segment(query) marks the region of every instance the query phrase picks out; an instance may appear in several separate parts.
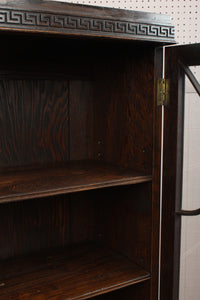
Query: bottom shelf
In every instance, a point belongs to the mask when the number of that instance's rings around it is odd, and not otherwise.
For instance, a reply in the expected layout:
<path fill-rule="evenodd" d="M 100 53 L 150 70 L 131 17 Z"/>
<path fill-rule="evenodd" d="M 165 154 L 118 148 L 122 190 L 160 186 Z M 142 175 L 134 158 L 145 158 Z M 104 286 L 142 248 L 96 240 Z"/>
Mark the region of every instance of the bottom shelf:
<path fill-rule="evenodd" d="M 84 244 L 71 247 L 65 251 L 48 254 L 42 254 L 35 256 L 4 261 L 0 263 L 1 274 L 0 277 L 0 300 L 9 299 L 37 300 L 41 299 L 64 300 L 71 299 L 86 299 L 138 283 L 150 279 L 150 274 L 135 264 L 125 257 L 104 247 L 94 244 Z"/>

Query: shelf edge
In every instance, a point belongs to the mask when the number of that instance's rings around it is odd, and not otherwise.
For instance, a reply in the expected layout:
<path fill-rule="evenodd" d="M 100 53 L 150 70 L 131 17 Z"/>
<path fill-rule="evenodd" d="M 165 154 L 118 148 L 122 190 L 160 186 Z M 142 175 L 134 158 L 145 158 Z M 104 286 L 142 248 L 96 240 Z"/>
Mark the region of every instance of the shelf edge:
<path fill-rule="evenodd" d="M 46 191 L 40 191 L 22 194 L 17 194 L 6 196 L 1 196 L 0 199 L 0 204 L 12 202 L 21 201 L 30 199 L 41 198 L 51 196 L 61 195 L 66 194 L 85 191 L 94 190 L 101 188 L 103 189 L 104 188 L 121 186 L 138 184 L 152 181 L 152 177 L 151 175 L 147 175 L 145 176 L 139 176 L 140 178 L 137 177 L 134 179 L 116 180 L 112 182 L 106 182 L 96 183 L 85 186 L 83 186 L 83 185 L 64 188 L 59 188 Z"/>

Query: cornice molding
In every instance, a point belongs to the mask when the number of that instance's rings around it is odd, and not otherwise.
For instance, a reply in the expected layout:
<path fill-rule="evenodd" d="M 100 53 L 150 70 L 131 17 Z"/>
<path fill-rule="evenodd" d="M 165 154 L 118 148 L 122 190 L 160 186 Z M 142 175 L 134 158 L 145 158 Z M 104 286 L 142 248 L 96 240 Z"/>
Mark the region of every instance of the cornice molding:
<path fill-rule="evenodd" d="M 97 35 L 101 34 L 110 36 L 109 34 L 113 36 L 122 34 L 134 37 L 144 37 L 153 39 L 174 40 L 174 27 L 169 25 L 165 25 L 153 24 L 134 22 L 109 19 L 97 17 L 70 15 L 58 13 L 47 12 L 43 12 L 14 9 L 9 9 L 0 9 L 0 28 L 3 27 L 21 29 L 27 28 L 39 30 L 50 31 L 53 29 L 53 31 L 60 30 L 63 32 L 81 32 L 94 35 L 96 33 Z"/>

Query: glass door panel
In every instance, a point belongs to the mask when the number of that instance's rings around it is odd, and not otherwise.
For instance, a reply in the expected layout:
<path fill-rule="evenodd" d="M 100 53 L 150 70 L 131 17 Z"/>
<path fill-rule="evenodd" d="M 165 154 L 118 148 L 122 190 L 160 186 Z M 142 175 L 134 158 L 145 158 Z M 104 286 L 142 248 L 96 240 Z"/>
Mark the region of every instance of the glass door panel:
<path fill-rule="evenodd" d="M 184 132 L 183 155 L 183 171 L 182 194 L 182 209 L 187 211 L 196 210 L 200 207 L 200 98 L 186 75 L 185 78 L 185 87 L 184 120 Z M 179 294 L 179 300 L 200 300 L 200 284 L 199 280 L 200 276 L 200 215 L 192 216 L 182 216 L 181 218 L 181 236 L 180 259 L 180 271 Z M 198 80 L 200 83 L 200 66 L 190 67 L 190 69 Z"/>

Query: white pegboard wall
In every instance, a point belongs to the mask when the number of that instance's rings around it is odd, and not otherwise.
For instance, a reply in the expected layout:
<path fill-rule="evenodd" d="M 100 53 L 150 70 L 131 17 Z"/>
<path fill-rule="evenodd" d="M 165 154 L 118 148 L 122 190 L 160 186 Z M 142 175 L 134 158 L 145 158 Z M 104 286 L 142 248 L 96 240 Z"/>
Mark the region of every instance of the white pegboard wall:
<path fill-rule="evenodd" d="M 50 0 L 53 1 L 73 3 L 92 5 L 100 6 L 117 8 L 135 10 L 151 12 L 166 14 L 172 16 L 172 22 L 175 27 L 175 37 L 176 41 L 180 44 L 196 43 L 200 42 L 200 26 L 199 22 L 200 18 L 200 0 L 144 0 L 78 0 L 80 1 L 74 0 Z"/>

